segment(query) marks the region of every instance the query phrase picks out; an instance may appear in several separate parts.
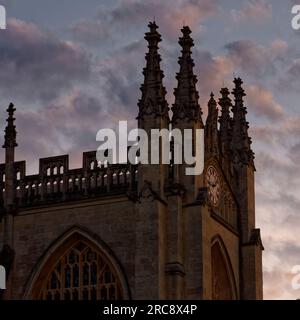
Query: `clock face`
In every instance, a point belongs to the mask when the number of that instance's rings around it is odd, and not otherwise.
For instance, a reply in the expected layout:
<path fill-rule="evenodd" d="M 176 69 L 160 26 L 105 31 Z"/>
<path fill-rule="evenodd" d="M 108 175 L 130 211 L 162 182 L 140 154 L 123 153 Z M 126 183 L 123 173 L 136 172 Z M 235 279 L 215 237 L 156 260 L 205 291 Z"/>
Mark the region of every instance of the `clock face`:
<path fill-rule="evenodd" d="M 220 180 L 219 175 L 217 169 L 213 166 L 209 166 L 206 172 L 206 178 L 208 189 L 208 195 L 210 203 L 214 206 L 218 206 L 220 199 L 220 190 L 221 192 Z"/>

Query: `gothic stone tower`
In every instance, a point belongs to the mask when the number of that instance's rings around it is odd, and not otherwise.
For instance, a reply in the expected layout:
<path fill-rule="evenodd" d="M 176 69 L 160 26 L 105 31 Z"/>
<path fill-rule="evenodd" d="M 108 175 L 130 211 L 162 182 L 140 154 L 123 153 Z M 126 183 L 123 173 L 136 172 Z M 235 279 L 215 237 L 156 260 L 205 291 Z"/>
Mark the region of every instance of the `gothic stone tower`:
<path fill-rule="evenodd" d="M 5 152 L 5 163 L 0 165 L 0 263 L 7 269 L 7 290 L 1 292 L 3 299 L 230 299 L 262 299 L 262 245 L 259 229 L 255 229 L 254 157 L 248 132 L 244 102 L 245 93 L 240 78 L 234 79 L 233 103 L 228 88 L 221 88 L 218 104 L 212 92 L 208 104 L 208 114 L 205 124 L 203 123 L 191 50 L 194 45 L 189 27 L 183 27 L 179 43 L 182 49 L 177 76 L 178 83 L 174 92 L 175 102 L 170 110 L 168 106 L 158 50 L 161 39 L 156 22 L 151 22 L 145 37 L 148 43 L 141 98 L 138 103 L 138 127 L 149 133 L 151 129 L 163 129 L 192 130 L 192 148 L 196 147 L 195 131 L 204 128 L 205 146 L 204 170 L 200 175 L 189 176 L 184 173 L 189 163 L 178 164 L 171 160 L 171 164 L 112 164 L 104 165 L 96 161 L 96 151 L 84 152 L 82 168 L 70 169 L 68 155 L 40 159 L 38 175 L 26 175 L 26 161 L 15 161 L 16 133 L 14 122 L 14 105 L 9 106 L 4 146 Z M 154 147 L 161 151 L 161 142 Z"/>

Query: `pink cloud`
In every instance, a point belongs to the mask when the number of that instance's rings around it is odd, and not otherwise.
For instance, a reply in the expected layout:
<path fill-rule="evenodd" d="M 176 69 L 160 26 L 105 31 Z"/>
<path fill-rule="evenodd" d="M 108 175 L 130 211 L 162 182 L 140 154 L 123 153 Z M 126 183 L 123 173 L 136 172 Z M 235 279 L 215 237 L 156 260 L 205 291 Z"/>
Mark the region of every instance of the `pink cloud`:
<path fill-rule="evenodd" d="M 247 95 L 247 103 L 249 106 L 249 110 L 253 111 L 257 116 L 263 116 L 273 120 L 277 119 L 281 119 L 283 117 L 284 113 L 283 107 L 276 101 L 272 92 L 258 85 L 248 85 L 246 89 Z"/>
<path fill-rule="evenodd" d="M 178 0 L 166 0 L 162 1 L 152 0 L 147 1 L 135 0 L 126 0 L 119 2 L 114 8 L 99 12 L 97 21 L 78 21 L 71 26 L 71 30 L 76 40 L 91 44 L 99 43 L 101 41 L 105 41 L 110 37 L 118 37 L 118 32 L 112 32 L 112 29 L 120 31 L 126 30 L 134 30 L 134 32 L 141 26 L 154 19 L 156 20 L 163 31 L 163 36 L 173 40 L 177 39 L 180 33 L 180 30 L 184 24 L 188 25 L 199 33 L 205 29 L 203 22 L 218 13 L 220 9 L 218 5 L 215 1 L 207 0 L 188 0 L 184 1 Z"/>
<path fill-rule="evenodd" d="M 0 95 L 9 99 L 19 99 L 24 103 L 34 100 L 35 102 L 48 102 L 58 97 L 62 91 L 71 88 L 74 84 L 81 81 L 85 81 L 89 78 L 91 71 L 90 67 L 91 63 L 90 55 L 73 42 L 61 40 L 57 38 L 49 32 L 40 28 L 35 24 L 15 19 L 8 20 L 8 29 L 0 36 L 0 67 L 1 71 L 0 76 Z"/>
<path fill-rule="evenodd" d="M 169 36 L 176 37 L 178 36 L 178 32 L 183 25 L 187 25 L 193 30 L 197 30 L 197 32 L 206 29 L 200 24 L 205 20 L 216 14 L 219 10 L 218 6 L 212 1 L 208 0 L 204 0 L 202 1 L 191 1 L 181 2 L 183 3 L 173 7 L 169 11 L 170 7 L 161 13 L 160 19 L 162 26 Z"/>
<path fill-rule="evenodd" d="M 227 51 L 227 57 L 233 64 L 236 69 L 238 68 L 249 75 L 255 76 L 255 77 L 275 74 L 277 71 L 277 63 L 283 61 L 287 57 L 288 49 L 289 49 L 288 44 L 284 41 L 280 39 L 276 39 L 266 46 L 260 45 L 255 42 L 251 40 L 240 40 L 229 43 L 224 47 Z"/>
<path fill-rule="evenodd" d="M 240 10 L 234 10 L 236 9 L 231 10 L 231 14 L 235 22 L 253 21 L 257 22 L 258 21 L 264 21 L 272 17 L 272 5 L 266 0 L 248 0 L 241 8 Z"/>

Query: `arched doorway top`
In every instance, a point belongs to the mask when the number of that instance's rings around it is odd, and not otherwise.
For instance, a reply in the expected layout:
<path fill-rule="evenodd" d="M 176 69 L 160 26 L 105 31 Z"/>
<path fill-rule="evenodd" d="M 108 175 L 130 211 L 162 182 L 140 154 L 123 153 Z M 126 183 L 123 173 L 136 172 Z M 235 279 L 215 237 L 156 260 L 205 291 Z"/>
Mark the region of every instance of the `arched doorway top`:
<path fill-rule="evenodd" d="M 216 236 L 212 238 L 211 245 L 211 256 L 212 288 L 212 299 L 229 300 L 233 300 L 238 298 L 237 289 L 235 278 L 229 254 L 223 241 L 220 235 L 216 235 Z"/>
<path fill-rule="evenodd" d="M 27 282 L 24 297 L 26 299 L 39 299 L 46 298 L 44 293 L 53 290 L 53 299 L 59 295 L 66 294 L 67 299 L 71 293 L 71 299 L 74 290 L 74 297 L 79 288 L 79 298 L 90 298 L 96 294 L 96 299 L 104 298 L 104 288 L 101 294 L 101 287 L 109 289 L 115 287 L 115 293 L 117 299 L 130 299 L 130 292 L 125 273 L 119 261 L 109 246 L 96 235 L 83 228 L 77 226 L 73 226 L 51 244 L 47 249 L 34 268 Z M 88 288 L 93 289 L 93 292 L 85 293 Z M 97 274 L 97 280 L 95 277 L 95 271 Z M 95 294 L 94 288 L 98 290 Z M 111 298 L 114 293 L 111 291 Z M 56 293 L 56 288 L 59 293 Z"/>

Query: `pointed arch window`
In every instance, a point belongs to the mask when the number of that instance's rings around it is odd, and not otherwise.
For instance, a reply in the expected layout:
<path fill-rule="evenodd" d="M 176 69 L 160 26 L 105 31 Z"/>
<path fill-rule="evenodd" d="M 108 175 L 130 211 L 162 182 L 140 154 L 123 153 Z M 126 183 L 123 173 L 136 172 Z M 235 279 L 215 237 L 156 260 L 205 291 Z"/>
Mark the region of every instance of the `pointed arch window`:
<path fill-rule="evenodd" d="M 230 260 L 225 247 L 220 237 L 216 237 L 213 242 L 211 249 L 211 258 L 212 290 L 212 300 L 232 300 L 236 299 L 236 286 L 233 272 Z"/>
<path fill-rule="evenodd" d="M 102 251 L 94 245 L 88 241 L 82 240 L 78 240 L 61 255 L 55 259 L 50 259 L 53 261 L 52 266 L 47 272 L 43 281 L 39 287 L 39 292 L 36 292 L 36 298 L 43 300 L 111 300 L 122 299 L 122 293 L 121 284 L 114 268 Z"/>

